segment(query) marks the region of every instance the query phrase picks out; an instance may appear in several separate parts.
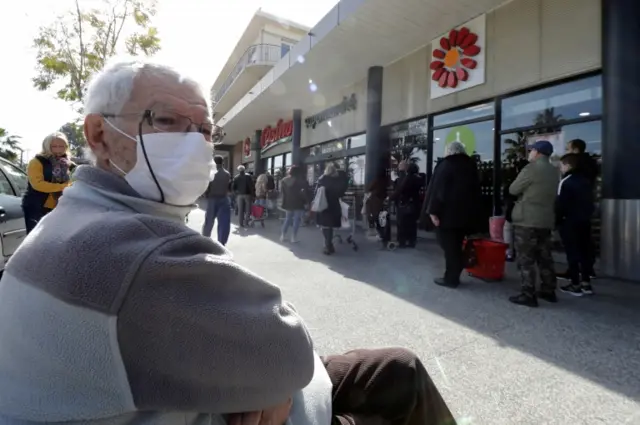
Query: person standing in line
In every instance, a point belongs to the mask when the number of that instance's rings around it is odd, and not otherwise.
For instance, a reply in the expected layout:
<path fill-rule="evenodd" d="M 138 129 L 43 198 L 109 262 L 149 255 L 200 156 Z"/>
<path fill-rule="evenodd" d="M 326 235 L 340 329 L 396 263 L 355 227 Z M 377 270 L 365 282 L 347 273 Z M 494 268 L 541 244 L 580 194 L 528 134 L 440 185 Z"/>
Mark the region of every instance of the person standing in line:
<path fill-rule="evenodd" d="M 578 172 L 578 168 L 580 160 L 579 154 L 565 154 L 561 159 L 561 169 L 563 173 L 563 178 L 560 182 L 556 202 L 556 221 L 566 254 L 570 279 L 570 284 L 559 288 L 563 292 L 575 296 L 592 295 L 593 291 L 590 282 L 590 246 L 589 242 L 591 238 L 590 227 L 590 221 L 594 208 L 592 185 L 586 176 Z"/>
<path fill-rule="evenodd" d="M 435 284 L 455 289 L 460 283 L 460 276 L 464 268 L 464 260 L 463 243 L 465 238 L 477 230 L 480 214 L 481 196 L 481 189 L 478 171 L 475 160 L 468 155 L 464 146 L 461 142 L 455 141 L 446 146 L 445 157 L 435 168 L 433 178 L 426 195 L 427 212 L 436 229 L 437 238 L 445 257 L 445 272 L 443 277 L 434 279 Z"/>
<path fill-rule="evenodd" d="M 366 191 L 369 195 L 366 202 L 366 209 L 370 228 L 375 227 L 377 232 L 378 238 L 382 245 L 381 249 L 387 249 L 391 238 L 391 230 L 390 219 L 388 215 L 388 208 L 385 212 L 385 202 L 388 197 L 389 179 L 386 169 L 381 167 L 377 175 L 366 188 Z M 387 213 L 386 219 L 381 220 L 386 224 L 383 226 L 380 219 L 383 212 Z"/>
<path fill-rule="evenodd" d="M 282 207 L 286 212 L 286 214 L 281 233 L 280 241 L 283 242 L 287 235 L 289 227 L 293 226 L 290 242 L 296 244 L 298 231 L 303 217 L 305 213 L 305 205 L 309 203 L 310 195 L 310 189 L 308 184 L 302 173 L 302 169 L 296 165 L 292 165 L 289 170 L 289 175 L 281 181 L 281 188 L 283 196 L 282 201 Z"/>
<path fill-rule="evenodd" d="M 256 180 L 255 185 L 255 192 L 254 190 L 256 200 L 256 204 L 260 205 L 266 209 L 268 207 L 267 196 L 269 191 L 268 186 L 269 188 L 269 175 L 266 171 L 265 173 L 259 175 Z"/>
<path fill-rule="evenodd" d="M 24 215 L 26 232 L 28 234 L 32 231 L 41 219 L 55 208 L 63 190 L 71 184 L 71 174 L 76 165 L 70 160 L 68 141 L 64 133 L 56 132 L 47 136 L 42 143 L 42 152 L 36 155 L 29 163 L 27 168 L 28 186 L 22 200 L 22 207 Z"/>
<path fill-rule="evenodd" d="M 241 165 L 237 167 L 238 173 L 234 179 L 232 185 L 233 192 L 236 196 L 236 201 L 238 205 L 238 221 L 239 227 L 243 228 L 246 227 L 246 222 L 250 213 L 251 206 L 254 190 L 253 179 L 245 171 L 245 167 Z"/>
<path fill-rule="evenodd" d="M 553 145 L 547 141 L 537 141 L 531 147 L 528 159 L 529 163 L 518 175 L 516 179 L 509 188 L 510 194 L 518 197 L 512 213 L 512 220 L 514 228 L 516 251 L 518 252 L 517 261 L 522 281 L 521 293 L 509 298 L 512 303 L 532 307 L 538 307 L 538 298 L 551 302 L 557 302 L 556 291 L 557 282 L 552 255 L 552 232 L 555 226 L 555 214 L 554 207 L 558 189 L 559 177 L 558 169 L 550 161 L 550 157 L 553 153 Z M 540 291 L 536 294 L 536 264 L 540 273 L 541 283 Z"/>
<path fill-rule="evenodd" d="M 567 152 L 578 155 L 577 164 L 574 170 L 572 170 L 572 174 L 579 174 L 585 177 L 590 184 L 592 193 L 595 192 L 598 174 L 598 166 L 597 162 L 586 150 L 586 142 L 581 139 L 572 139 L 567 146 Z M 595 244 L 591 235 L 591 222 L 589 222 L 588 234 L 591 236 L 586 240 L 588 249 L 588 269 L 584 272 L 589 274 L 590 279 L 594 279 L 597 277 L 594 269 L 596 257 L 595 252 Z M 564 280 L 571 280 L 571 275 L 569 270 L 563 272 L 557 273 L 557 277 Z M 592 207 L 592 212 L 596 209 Z"/>
<path fill-rule="evenodd" d="M 407 166 L 405 162 L 406 173 L 400 176 L 395 182 L 394 192 L 392 198 L 396 201 L 397 209 L 397 235 L 399 248 L 415 248 L 417 240 L 417 223 L 419 211 L 419 199 L 420 191 L 423 182 L 418 173 L 419 169 L 418 164 L 412 163 Z"/>
<path fill-rule="evenodd" d="M 207 206 L 204 223 L 202 231 L 202 235 L 209 238 L 214 224 L 217 218 L 218 223 L 217 234 L 218 240 L 222 245 L 226 245 L 229 237 L 231 221 L 231 206 L 229 194 L 231 183 L 231 174 L 223 167 L 223 156 L 217 155 L 213 158 L 217 169 L 213 174 L 213 178 L 210 182 L 205 194 L 207 201 Z"/>
<path fill-rule="evenodd" d="M 326 255 L 331 255 L 335 253 L 335 248 L 333 243 L 334 229 L 341 227 L 341 222 L 342 212 L 340 204 L 340 198 L 344 195 L 346 188 L 341 177 L 333 163 L 329 163 L 326 167 L 324 173 L 317 182 L 316 191 L 321 187 L 324 188 L 327 205 L 325 209 L 316 213 L 316 218 L 317 224 L 321 227 L 324 240 L 324 248 L 323 253 Z"/>

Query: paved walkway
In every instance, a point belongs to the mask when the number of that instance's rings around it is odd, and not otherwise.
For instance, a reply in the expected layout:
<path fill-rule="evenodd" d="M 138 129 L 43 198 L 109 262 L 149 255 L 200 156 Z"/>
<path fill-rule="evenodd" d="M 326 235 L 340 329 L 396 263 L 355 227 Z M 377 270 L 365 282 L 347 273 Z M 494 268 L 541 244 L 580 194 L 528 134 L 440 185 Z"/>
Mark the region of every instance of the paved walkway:
<path fill-rule="evenodd" d="M 315 227 L 301 228 L 300 244 L 279 243 L 278 221 L 269 221 L 265 229 L 233 230 L 228 246 L 239 263 L 280 286 L 286 299 L 294 303 L 311 330 L 320 354 L 341 352 L 357 347 L 406 346 L 419 354 L 461 424 L 487 425 L 542 424 L 572 425 L 583 424 L 640 424 L 640 285 L 602 280 L 595 281 L 596 297 L 576 299 L 561 294 L 558 305 L 544 303 L 536 310 L 510 304 L 506 298 L 518 290 L 517 276 L 512 266 L 505 282 L 488 284 L 468 277 L 456 291 L 436 286 L 431 280 L 441 272 L 442 255 L 433 242 L 423 242 L 417 250 L 384 252 L 362 235 L 358 236 L 360 250 L 355 252 L 345 246 L 337 245 L 338 255 L 328 257 L 321 254 L 321 236 Z M 199 230 L 203 213 L 197 209 L 190 217 L 190 225 Z"/>

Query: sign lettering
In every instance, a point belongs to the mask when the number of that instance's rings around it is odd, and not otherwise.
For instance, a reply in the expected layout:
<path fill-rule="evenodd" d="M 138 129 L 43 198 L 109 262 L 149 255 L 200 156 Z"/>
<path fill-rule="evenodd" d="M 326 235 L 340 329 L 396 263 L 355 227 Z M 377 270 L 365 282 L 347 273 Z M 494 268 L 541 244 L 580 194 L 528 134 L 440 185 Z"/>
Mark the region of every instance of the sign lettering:
<path fill-rule="evenodd" d="M 356 95 L 354 92 L 350 97 L 344 96 L 342 102 L 317 114 L 310 116 L 305 119 L 305 124 L 307 128 L 315 129 L 317 125 L 330 119 L 357 109 L 357 100 Z"/>

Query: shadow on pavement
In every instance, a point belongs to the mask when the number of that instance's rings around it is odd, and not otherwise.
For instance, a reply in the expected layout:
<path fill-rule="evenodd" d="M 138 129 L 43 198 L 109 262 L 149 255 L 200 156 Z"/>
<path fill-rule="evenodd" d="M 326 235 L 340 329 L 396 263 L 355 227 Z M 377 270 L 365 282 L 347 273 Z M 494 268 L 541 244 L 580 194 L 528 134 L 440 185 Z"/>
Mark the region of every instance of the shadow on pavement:
<path fill-rule="evenodd" d="M 433 241 L 422 241 L 415 250 L 382 251 L 379 244 L 368 239 L 362 231 L 355 238 L 360 248 L 356 252 L 347 244 L 336 244 L 337 255 L 328 256 L 322 255 L 322 237 L 318 228 L 312 225 L 299 229 L 299 245 L 279 241 L 281 221 L 273 217 L 266 221 L 266 228 L 235 229 L 231 237 L 258 235 L 279 244 L 286 245 L 297 258 L 322 263 L 332 270 L 344 276 L 370 285 L 492 338 L 499 343 L 531 354 L 547 362 L 552 363 L 616 392 L 638 400 L 640 397 L 640 285 L 608 280 L 594 281 L 595 296 L 575 299 L 560 293 L 558 305 L 542 302 L 537 310 L 509 304 L 507 297 L 517 292 L 519 280 L 515 266 L 509 263 L 505 282 L 487 283 L 468 277 L 463 277 L 463 284 L 457 289 L 440 288 L 432 283 L 433 278 L 441 273 L 443 261 L 441 251 Z M 394 322 L 390 317 L 388 326 Z"/>

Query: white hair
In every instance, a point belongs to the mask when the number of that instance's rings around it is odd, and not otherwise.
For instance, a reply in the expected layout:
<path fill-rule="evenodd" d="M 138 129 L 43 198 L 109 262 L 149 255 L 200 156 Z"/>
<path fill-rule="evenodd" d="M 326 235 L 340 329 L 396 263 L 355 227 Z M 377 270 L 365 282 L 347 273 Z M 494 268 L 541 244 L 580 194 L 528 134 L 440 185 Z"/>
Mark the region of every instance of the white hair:
<path fill-rule="evenodd" d="M 152 62 L 142 58 L 134 58 L 125 60 L 120 59 L 110 62 L 98 73 L 91 79 L 84 101 L 84 114 L 119 114 L 130 99 L 136 77 L 142 73 L 158 76 L 165 76 L 173 78 L 181 84 L 189 84 L 202 93 L 202 97 L 207 103 L 208 110 L 211 111 L 209 98 L 200 84 L 193 79 L 186 76 L 169 66 Z"/>
<path fill-rule="evenodd" d="M 42 149 L 41 154 L 45 156 L 49 156 L 53 155 L 51 149 L 51 143 L 55 140 L 61 140 L 65 142 L 67 154 L 69 153 L 69 143 L 67 137 L 64 133 L 60 132 L 53 132 L 45 137 L 42 143 Z"/>
<path fill-rule="evenodd" d="M 334 176 L 337 174 L 337 170 L 335 164 L 331 163 L 328 163 L 325 168 L 324 175 L 330 176 Z"/>
<path fill-rule="evenodd" d="M 237 168 L 238 172 L 242 172 L 245 171 L 245 167 L 243 165 L 239 165 Z"/>
<path fill-rule="evenodd" d="M 453 141 L 446 146 L 445 151 L 445 157 L 448 156 L 458 154 L 467 154 L 464 144 L 458 141 Z"/>

